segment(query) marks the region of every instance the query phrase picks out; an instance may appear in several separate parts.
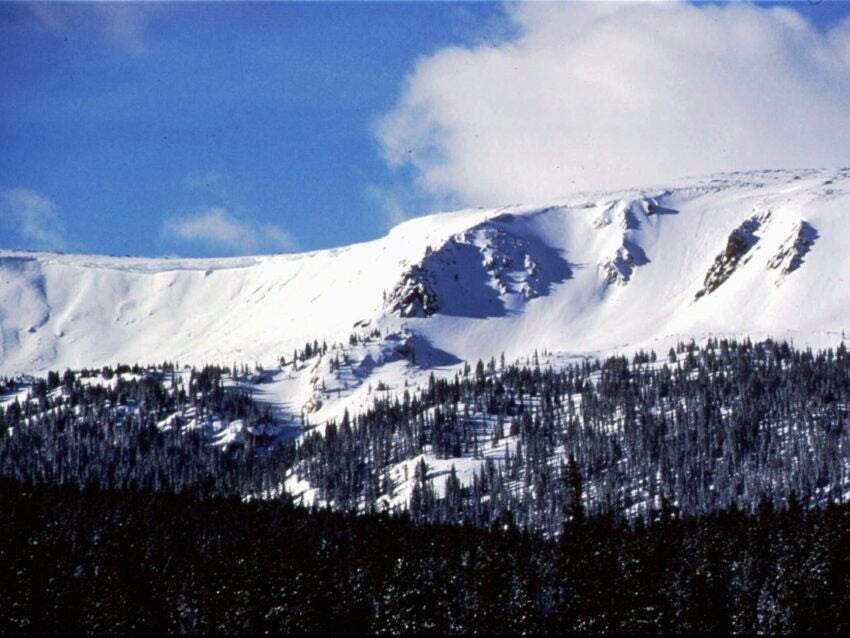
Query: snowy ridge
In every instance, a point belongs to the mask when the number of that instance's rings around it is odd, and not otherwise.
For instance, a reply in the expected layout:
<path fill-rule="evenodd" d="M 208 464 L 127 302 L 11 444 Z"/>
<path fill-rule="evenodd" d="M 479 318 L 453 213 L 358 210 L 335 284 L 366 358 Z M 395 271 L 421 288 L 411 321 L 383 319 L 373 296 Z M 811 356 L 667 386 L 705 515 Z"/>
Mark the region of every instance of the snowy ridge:
<path fill-rule="evenodd" d="M 41 373 L 49 369 L 91 367 L 122 362 L 156 363 L 167 360 L 188 364 L 245 362 L 273 369 L 296 348 L 315 339 L 340 346 L 296 368 L 288 366 L 264 385 L 275 386 L 281 410 L 301 411 L 311 400 L 316 423 L 358 400 L 354 397 L 379 383 L 397 389 L 432 367 L 449 367 L 505 353 L 510 361 L 538 348 L 581 356 L 643 347 L 661 349 L 680 339 L 712 335 L 793 338 L 798 345 L 832 345 L 850 325 L 847 310 L 850 306 L 850 169 L 734 173 L 684 181 L 664 188 L 581 195 L 559 202 L 438 214 L 405 222 L 377 241 L 304 254 L 218 259 L 147 259 L 0 251 L 0 374 Z M 746 250 L 716 266 L 740 234 Z M 329 360 L 345 351 L 349 362 L 331 370 Z M 353 350 L 351 335 L 361 339 Z"/>

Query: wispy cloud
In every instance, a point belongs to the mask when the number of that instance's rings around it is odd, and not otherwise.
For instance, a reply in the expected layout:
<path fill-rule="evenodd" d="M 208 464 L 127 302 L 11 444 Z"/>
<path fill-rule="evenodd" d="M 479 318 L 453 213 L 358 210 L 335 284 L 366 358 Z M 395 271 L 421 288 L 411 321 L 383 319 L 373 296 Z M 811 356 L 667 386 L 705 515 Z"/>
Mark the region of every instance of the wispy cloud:
<path fill-rule="evenodd" d="M 232 254 L 250 254 L 264 252 L 287 252 L 297 249 L 297 242 L 291 234 L 275 225 L 258 223 L 253 220 L 238 218 L 223 207 L 212 207 L 194 214 L 170 218 L 162 223 L 162 239 L 168 243 L 176 243 L 191 244 Z"/>
<path fill-rule="evenodd" d="M 147 34 L 147 29 L 150 16 L 150 12 L 145 6 L 138 3 L 100 2 L 94 3 L 93 8 L 99 21 L 102 34 L 110 42 L 134 54 L 142 54 L 148 51 L 149 45 Z"/>
<path fill-rule="evenodd" d="M 658 182 L 681 176 L 727 170 L 850 164 L 850 20 L 822 33 L 791 8 L 771 8 L 747 4 L 627 3 L 525 3 L 507 5 L 517 36 L 491 45 L 445 48 L 420 60 L 408 78 L 395 108 L 380 121 L 376 133 L 389 165 L 411 172 L 419 188 L 427 194 L 453 195 L 470 205 L 494 205 L 556 197 L 580 190 L 601 189 Z"/>
<path fill-rule="evenodd" d="M 44 250 L 60 250 L 68 247 L 62 222 L 57 213 L 55 204 L 50 198 L 33 190 L 22 188 L 13 188 L 0 191 L 0 237 L 4 238 L 4 242 L 10 242 L 6 247 L 29 248 Z"/>
<path fill-rule="evenodd" d="M 404 207 L 399 196 L 390 190 L 376 186 L 371 185 L 366 187 L 365 194 L 369 201 L 377 207 L 382 221 L 383 230 L 388 230 L 412 217 L 412 216 Z"/>
<path fill-rule="evenodd" d="M 364 198 L 374 210 L 381 230 L 387 231 L 408 220 L 424 214 L 429 214 L 439 211 L 453 210 L 463 206 L 463 200 L 450 193 L 429 193 L 424 195 L 404 179 L 395 178 L 382 185 L 372 184 L 367 184 L 363 190 Z"/>
<path fill-rule="evenodd" d="M 147 53 L 150 48 L 148 29 L 152 11 L 156 10 L 156 4 L 129 2 L 93 2 L 81 4 L 77 3 L 53 2 L 47 3 L 35 2 L 27 5 L 31 13 L 41 26 L 49 32 L 61 37 L 78 37 L 94 28 L 98 37 L 107 43 L 130 54 L 139 55 Z"/>

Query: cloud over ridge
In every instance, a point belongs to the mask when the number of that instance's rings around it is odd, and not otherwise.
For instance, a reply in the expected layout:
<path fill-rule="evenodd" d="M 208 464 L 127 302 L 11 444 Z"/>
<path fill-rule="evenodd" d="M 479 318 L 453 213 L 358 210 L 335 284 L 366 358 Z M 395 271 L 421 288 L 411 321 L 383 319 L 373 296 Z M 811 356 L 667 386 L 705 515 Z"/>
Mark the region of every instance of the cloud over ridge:
<path fill-rule="evenodd" d="M 162 226 L 162 235 L 165 241 L 200 245 L 234 254 L 250 254 L 263 251 L 274 252 L 287 252 L 297 249 L 297 243 L 291 234 L 272 224 L 261 224 L 253 221 L 238 218 L 221 207 L 212 207 L 195 214 L 167 219 Z"/>
<path fill-rule="evenodd" d="M 445 48 L 420 60 L 408 78 L 397 104 L 376 126 L 378 140 L 390 166 L 412 168 L 419 187 L 431 195 L 455 197 L 470 205 L 495 205 L 557 197 L 581 190 L 597 190 L 662 182 L 684 176 L 742 169 L 850 166 L 850 19 L 822 33 L 792 9 L 733 4 L 719 6 L 664 3 L 528 3 L 507 6 L 520 36 L 499 45 Z"/>
<path fill-rule="evenodd" d="M 27 247 L 42 250 L 60 250 L 68 247 L 63 224 L 57 212 L 55 204 L 51 198 L 34 190 L 25 188 L 0 189 L 0 247 L 10 247 L 18 242 Z M 12 242 L 7 246 L 3 245 L 8 241 Z"/>

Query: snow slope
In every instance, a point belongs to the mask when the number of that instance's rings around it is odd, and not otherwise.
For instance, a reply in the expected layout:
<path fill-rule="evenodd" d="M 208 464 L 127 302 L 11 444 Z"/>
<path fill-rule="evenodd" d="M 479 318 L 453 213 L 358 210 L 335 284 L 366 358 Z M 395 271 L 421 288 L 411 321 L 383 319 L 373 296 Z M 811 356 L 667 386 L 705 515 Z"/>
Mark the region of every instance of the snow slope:
<path fill-rule="evenodd" d="M 367 394 L 380 378 L 398 386 L 406 374 L 504 354 L 511 360 L 537 349 L 581 355 L 650 346 L 663 351 L 676 340 L 713 335 L 792 338 L 796 345 L 836 343 L 850 324 L 850 169 L 735 173 L 689 180 L 661 188 L 577 195 L 565 201 L 438 214 L 405 222 L 377 241 L 303 254 L 220 259 L 149 259 L 0 251 L 0 374 L 39 373 L 45 370 L 178 360 L 181 364 L 257 362 L 271 368 L 309 340 L 341 345 L 322 357 L 279 372 L 270 381 L 283 410 L 320 409 L 317 400 Z M 382 338 L 349 347 L 352 333 L 365 337 L 377 329 Z M 349 360 L 341 368 L 330 369 L 328 361 L 344 352 Z"/>

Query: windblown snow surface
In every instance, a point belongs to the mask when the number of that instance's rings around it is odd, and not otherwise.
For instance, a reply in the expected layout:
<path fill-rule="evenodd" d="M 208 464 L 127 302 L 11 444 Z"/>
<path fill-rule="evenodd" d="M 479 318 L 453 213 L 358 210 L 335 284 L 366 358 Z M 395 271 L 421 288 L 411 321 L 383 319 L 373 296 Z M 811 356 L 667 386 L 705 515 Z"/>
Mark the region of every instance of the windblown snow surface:
<path fill-rule="evenodd" d="M 254 395 L 292 416 L 307 411 L 313 424 L 369 404 L 377 391 L 400 391 L 406 383 L 416 386 L 432 372 L 452 375 L 462 363 L 504 355 L 510 362 L 535 351 L 551 353 L 549 361 L 653 348 L 661 353 L 678 341 L 716 336 L 789 339 L 798 347 L 836 345 L 850 327 L 850 169 L 734 173 L 689 180 L 668 187 L 579 195 L 557 202 L 442 213 L 405 222 L 377 241 L 310 253 L 221 259 L 155 259 L 0 251 L 0 374 L 42 374 L 51 369 L 94 367 L 119 363 L 260 364 L 266 372 Z M 279 359 L 315 340 L 339 346 L 298 366 L 279 366 Z M 351 346 L 350 336 L 380 335 Z"/>

